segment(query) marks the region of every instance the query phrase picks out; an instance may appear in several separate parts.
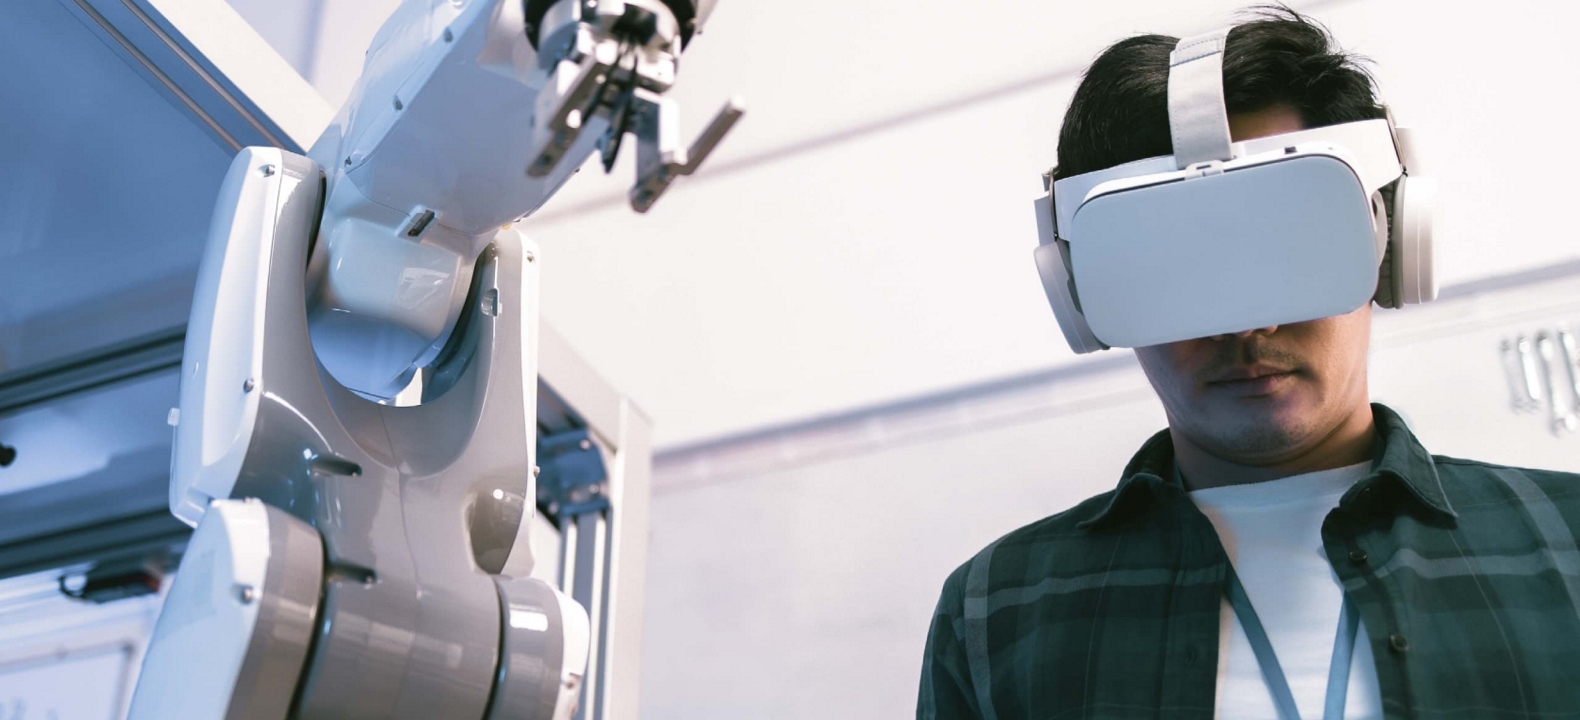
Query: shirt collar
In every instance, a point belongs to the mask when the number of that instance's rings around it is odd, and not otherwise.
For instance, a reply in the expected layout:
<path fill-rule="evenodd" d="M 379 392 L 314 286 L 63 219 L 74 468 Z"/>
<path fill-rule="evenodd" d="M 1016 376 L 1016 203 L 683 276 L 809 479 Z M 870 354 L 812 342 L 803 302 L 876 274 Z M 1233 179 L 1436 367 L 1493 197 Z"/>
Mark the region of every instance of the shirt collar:
<path fill-rule="evenodd" d="M 1452 519 L 1457 517 L 1444 492 L 1433 459 L 1412 433 L 1402 417 L 1384 405 L 1372 403 L 1377 436 L 1371 478 L 1400 483 L 1406 490 L 1408 495 L 1430 510 Z M 1183 488 L 1174 469 L 1174 453 L 1169 430 L 1163 430 L 1151 437 L 1133 457 L 1125 468 L 1121 481 L 1104 506 L 1093 516 L 1078 523 L 1077 527 L 1084 530 L 1095 530 L 1120 521 L 1146 507 L 1148 497 L 1155 495 L 1145 490 L 1171 485 L 1183 493 Z M 1348 502 L 1352 494 L 1347 494 L 1342 502 Z"/>
<path fill-rule="evenodd" d="M 1403 418 L 1389 407 L 1373 402 L 1374 417 L 1378 432 L 1377 444 L 1379 448 L 1373 467 L 1373 476 L 1385 478 L 1399 483 L 1407 490 L 1409 495 L 1426 507 L 1450 519 L 1459 517 L 1447 499 L 1433 458 L 1414 435 Z"/>
<path fill-rule="evenodd" d="M 1132 458 L 1125 468 L 1120 483 L 1110 496 L 1109 500 L 1097 514 L 1078 523 L 1076 527 L 1083 530 L 1095 530 L 1129 516 L 1144 507 L 1150 489 L 1165 485 L 1173 485 L 1183 489 L 1173 470 L 1174 454 L 1170 432 L 1166 429 L 1153 435 Z"/>

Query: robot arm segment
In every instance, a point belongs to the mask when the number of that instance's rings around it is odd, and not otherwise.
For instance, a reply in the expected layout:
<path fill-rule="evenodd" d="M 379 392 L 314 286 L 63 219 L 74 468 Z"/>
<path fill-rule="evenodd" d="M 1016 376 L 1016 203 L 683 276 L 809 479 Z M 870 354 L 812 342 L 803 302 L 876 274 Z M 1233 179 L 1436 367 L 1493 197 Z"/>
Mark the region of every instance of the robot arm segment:
<path fill-rule="evenodd" d="M 644 212 L 675 177 L 693 171 L 741 114 L 738 102 L 727 107 L 689 151 L 677 143 L 675 102 L 662 96 L 673 84 L 678 54 L 712 9 L 707 0 L 559 0 L 527 20 L 536 0 L 405 0 L 377 35 L 352 98 L 306 158 L 272 148 L 245 148 L 236 158 L 220 192 L 189 323 L 172 467 L 171 511 L 197 528 L 154 634 L 131 710 L 133 718 L 345 718 L 516 717 L 567 720 L 575 711 L 589 654 L 589 620 L 582 606 L 533 577 L 529 527 L 536 497 L 537 271 L 535 247 L 506 225 L 537 210 L 596 151 L 610 168 L 626 131 L 637 135 L 640 173 L 632 204 Z M 429 382 L 415 407 L 390 403 L 419 370 Z"/>
<path fill-rule="evenodd" d="M 368 398 L 389 399 L 406 387 L 415 371 L 432 363 L 453 333 L 476 257 L 498 228 L 536 212 L 595 151 L 611 168 L 625 132 L 635 133 L 643 161 L 630 199 L 644 213 L 674 177 L 691 173 L 742 112 L 738 102 L 727 106 L 688 155 L 675 138 L 678 112 L 664 95 L 674 83 L 681 46 L 711 5 L 695 6 L 688 0 L 562 0 L 547 7 L 518 0 L 405 0 L 370 48 L 365 72 L 347 105 L 309 154 L 326 170 L 328 192 L 318 246 L 309 262 L 314 349 L 333 376 Z M 684 27 L 674 8 L 688 15 Z"/>

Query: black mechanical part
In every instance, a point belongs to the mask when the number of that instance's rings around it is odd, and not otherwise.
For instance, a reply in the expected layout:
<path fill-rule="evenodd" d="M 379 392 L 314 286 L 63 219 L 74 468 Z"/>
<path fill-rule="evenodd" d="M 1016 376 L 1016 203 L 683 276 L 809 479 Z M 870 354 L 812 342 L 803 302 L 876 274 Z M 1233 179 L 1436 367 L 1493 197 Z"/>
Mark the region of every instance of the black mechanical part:
<path fill-rule="evenodd" d="M 602 157 L 602 163 L 606 174 L 612 172 L 624 135 L 628 130 L 633 96 L 636 88 L 635 75 L 630 75 L 627 79 L 610 111 L 610 125 L 598 144 Z M 628 53 L 634 53 L 634 45 L 627 53 L 623 53 L 618 65 L 623 65 Z M 603 94 L 601 90 L 599 104 L 603 104 Z M 607 84 L 603 90 L 609 89 Z"/>
<path fill-rule="evenodd" d="M 81 575 L 63 575 L 59 580 L 60 591 L 68 597 L 98 604 L 153 594 L 159 591 L 163 574 L 162 566 L 147 558 L 137 557 L 128 559 L 100 562 Z"/>
<path fill-rule="evenodd" d="M 16 448 L 0 442 L 0 467 L 8 467 L 15 461 L 17 454 Z"/>
<path fill-rule="evenodd" d="M 565 521 L 586 513 L 603 511 L 609 507 L 605 485 L 608 475 L 601 453 L 585 428 L 577 428 L 551 435 L 540 435 L 538 439 L 538 461 L 540 465 L 537 487 L 537 503 L 554 525 L 563 529 Z"/>
<path fill-rule="evenodd" d="M 661 0 L 672 12 L 679 26 L 683 48 L 688 45 L 696 29 L 697 7 L 695 0 Z M 545 14 L 558 0 L 524 0 L 525 6 L 526 32 L 530 42 L 537 48 L 539 26 Z M 638 8 L 628 6 L 620 22 L 624 25 L 629 17 L 634 22 L 639 21 L 642 14 L 647 16 L 646 22 L 650 24 L 656 21 L 649 13 L 643 12 Z M 640 41 L 645 43 L 653 31 L 650 25 L 646 35 Z M 639 24 L 632 29 L 641 30 Z M 640 14 L 633 15 L 634 10 Z"/>
<path fill-rule="evenodd" d="M 615 24 L 612 31 L 615 36 L 638 45 L 646 45 L 657 32 L 658 18 L 653 12 L 639 6 L 627 4 L 624 9 L 621 17 Z"/>
<path fill-rule="evenodd" d="M 599 146 L 603 168 L 606 174 L 612 173 L 624 135 L 628 128 L 630 99 L 632 95 L 631 89 L 627 89 L 617 101 L 616 105 L 611 110 L 611 123 L 604 136 L 600 141 Z"/>

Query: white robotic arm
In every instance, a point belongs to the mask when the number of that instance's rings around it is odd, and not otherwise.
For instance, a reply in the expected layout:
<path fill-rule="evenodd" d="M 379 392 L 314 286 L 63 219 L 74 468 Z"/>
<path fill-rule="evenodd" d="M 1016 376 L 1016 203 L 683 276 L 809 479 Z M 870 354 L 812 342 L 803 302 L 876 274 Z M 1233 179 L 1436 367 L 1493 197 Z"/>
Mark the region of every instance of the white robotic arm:
<path fill-rule="evenodd" d="M 690 174 L 743 112 L 733 100 L 713 120 L 690 151 L 678 145 L 677 107 L 661 95 L 673 85 L 682 46 L 713 8 L 710 0 L 625 0 L 493 1 L 407 0 L 374 39 L 363 76 L 350 100 L 309 154 L 325 170 L 328 189 L 321 238 L 311 257 L 309 292 L 315 351 L 336 379 L 368 397 L 389 398 L 406 386 L 417 369 L 431 364 L 453 331 L 477 255 L 500 227 L 535 212 L 596 151 L 601 149 L 607 171 L 628 132 L 638 140 L 638 179 L 630 194 L 633 208 L 644 213 L 678 175 Z"/>
<path fill-rule="evenodd" d="M 690 173 L 742 113 L 729 103 L 690 150 L 675 145 L 674 104 L 666 98 L 681 48 L 712 7 L 692 0 L 406 0 L 377 36 L 353 97 L 307 158 L 273 148 L 246 148 L 236 157 L 219 194 L 187 329 L 171 473 L 171 512 L 196 527 L 147 651 L 130 713 L 133 718 L 518 718 L 568 720 L 575 712 L 588 655 L 587 612 L 557 589 L 528 576 L 534 564 L 527 524 L 536 508 L 537 251 L 508 224 L 538 209 L 595 149 L 610 168 L 625 133 L 636 135 L 639 158 L 632 205 L 644 212 L 674 177 Z M 425 381 L 416 406 L 390 401 L 420 371 Z"/>

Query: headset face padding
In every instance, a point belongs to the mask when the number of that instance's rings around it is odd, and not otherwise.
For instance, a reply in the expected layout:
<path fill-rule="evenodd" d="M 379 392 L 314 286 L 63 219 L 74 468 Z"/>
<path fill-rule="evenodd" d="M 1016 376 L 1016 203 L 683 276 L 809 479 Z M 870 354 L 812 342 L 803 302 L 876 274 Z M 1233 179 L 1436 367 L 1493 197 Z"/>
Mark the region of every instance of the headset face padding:
<path fill-rule="evenodd" d="M 1076 353 L 1083 354 L 1109 348 L 1096 338 L 1080 309 L 1075 294 L 1070 268 L 1068 243 L 1057 239 L 1054 226 L 1052 195 L 1045 195 L 1034 201 L 1034 210 L 1041 242 L 1034 252 L 1034 258 L 1046 295 L 1067 342 Z"/>
<path fill-rule="evenodd" d="M 1397 308 L 1399 296 L 1397 289 L 1399 285 L 1395 264 L 1391 261 L 1394 256 L 1392 236 L 1395 191 L 1397 183 L 1375 193 L 1372 202 L 1375 232 L 1378 254 L 1380 258 L 1376 291 L 1372 299 L 1378 306 L 1386 308 Z"/>

